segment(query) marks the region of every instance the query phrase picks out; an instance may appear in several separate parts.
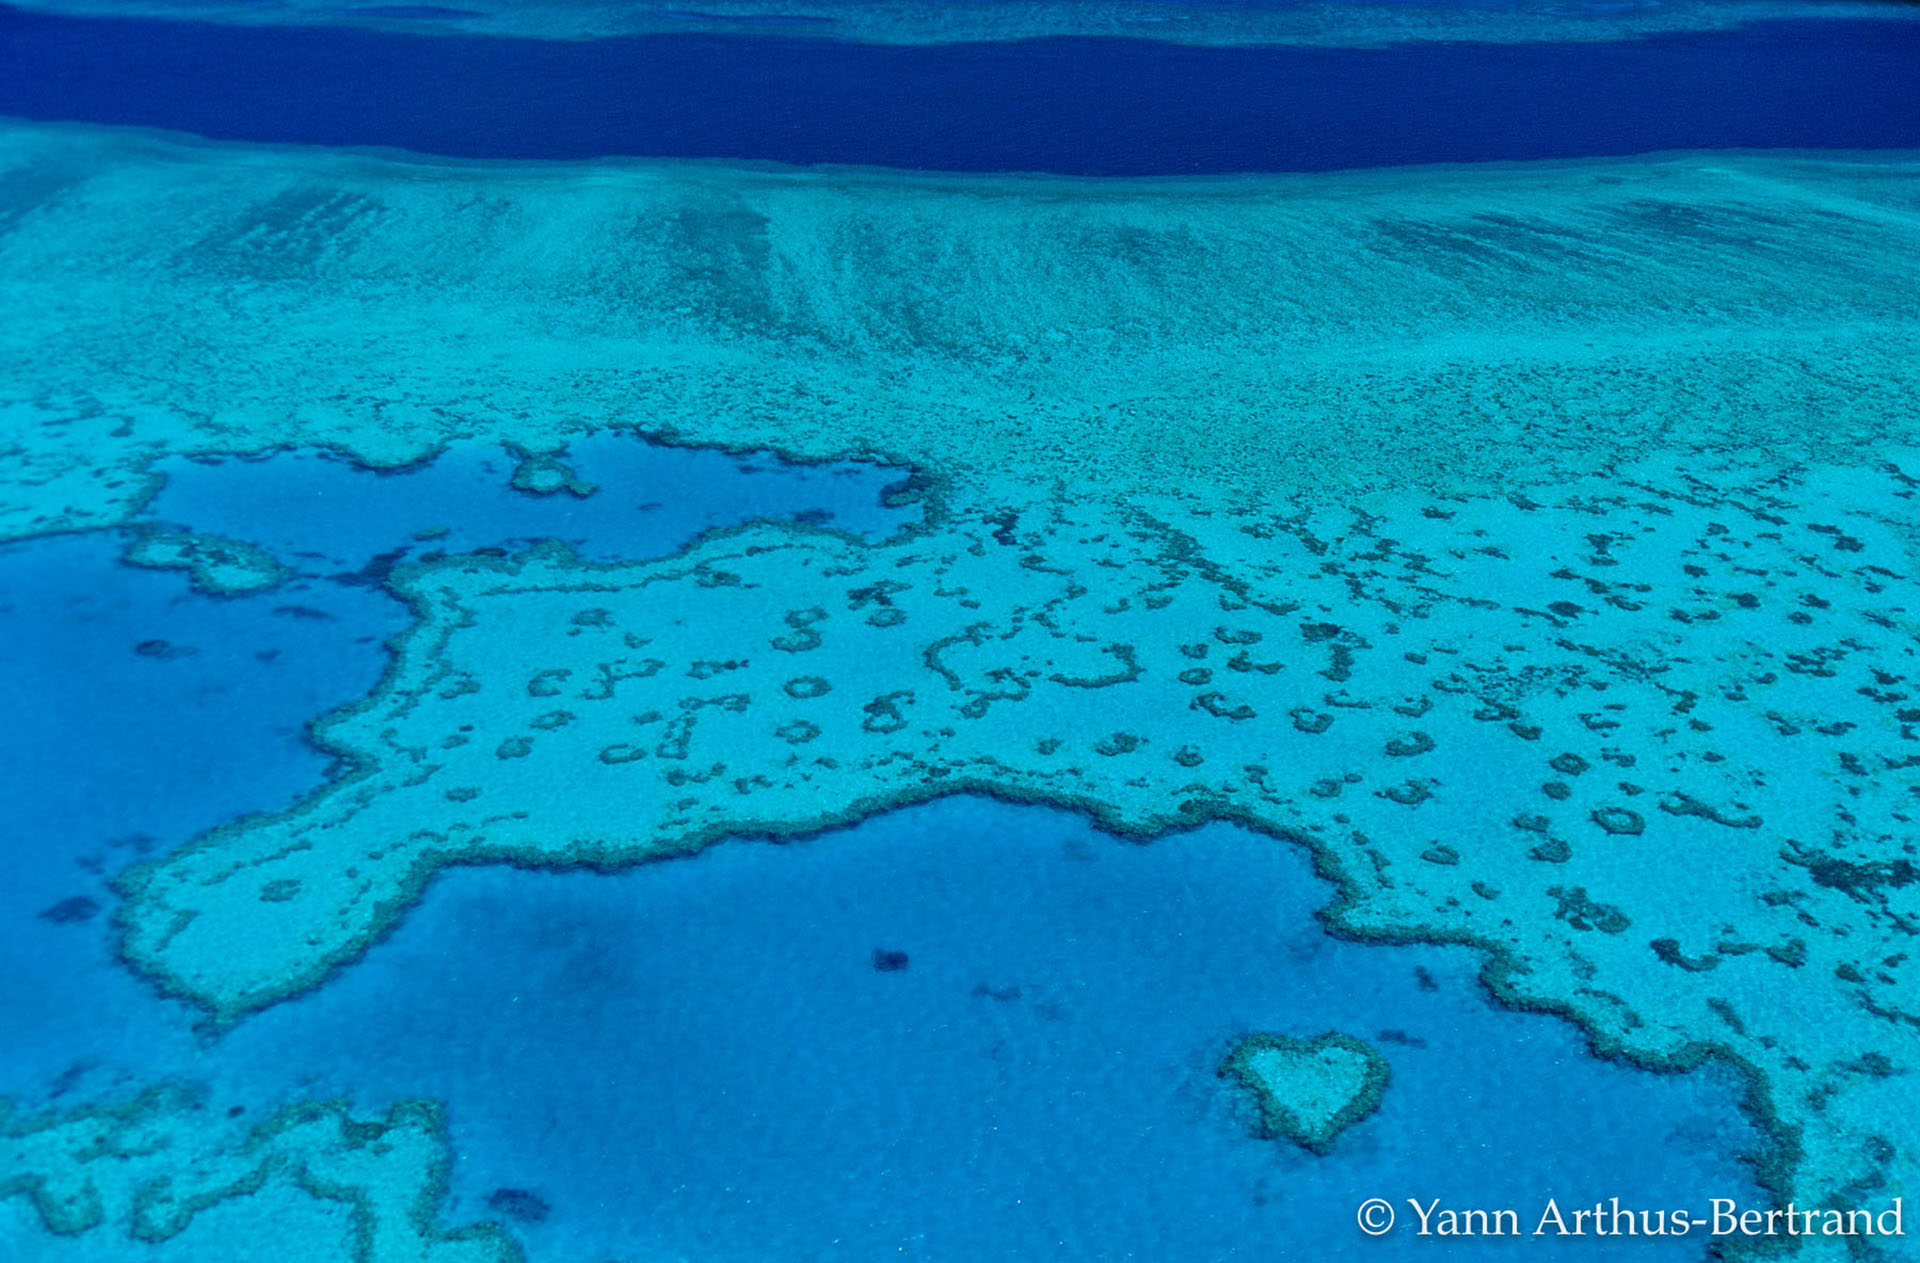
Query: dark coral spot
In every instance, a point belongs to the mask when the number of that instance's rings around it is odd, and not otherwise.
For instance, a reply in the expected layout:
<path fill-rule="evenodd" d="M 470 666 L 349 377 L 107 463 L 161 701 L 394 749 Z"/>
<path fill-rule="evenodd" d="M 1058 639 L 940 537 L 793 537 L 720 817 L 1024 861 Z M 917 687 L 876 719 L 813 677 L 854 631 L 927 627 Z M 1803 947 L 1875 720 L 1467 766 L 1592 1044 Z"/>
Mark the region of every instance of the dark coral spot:
<path fill-rule="evenodd" d="M 523 1222 L 542 1222 L 552 1213 L 549 1203 L 537 1194 L 525 1189 L 503 1187 L 495 1190 L 486 1197 L 486 1204 L 492 1210 Z"/>
<path fill-rule="evenodd" d="M 73 924 L 91 920 L 100 910 L 100 904 L 95 899 L 85 896 L 71 896 L 44 909 L 37 914 L 38 918 L 56 924 Z"/>
<path fill-rule="evenodd" d="M 1644 819 L 1640 814 L 1629 809 L 1615 806 L 1605 806 L 1591 812 L 1591 819 L 1609 835 L 1640 835 L 1644 829 Z"/>
<path fill-rule="evenodd" d="M 1577 776 L 1585 772 L 1591 766 L 1586 759 L 1572 752 L 1567 752 L 1559 755 L 1550 761 L 1550 765 L 1555 771 L 1568 776 Z"/>

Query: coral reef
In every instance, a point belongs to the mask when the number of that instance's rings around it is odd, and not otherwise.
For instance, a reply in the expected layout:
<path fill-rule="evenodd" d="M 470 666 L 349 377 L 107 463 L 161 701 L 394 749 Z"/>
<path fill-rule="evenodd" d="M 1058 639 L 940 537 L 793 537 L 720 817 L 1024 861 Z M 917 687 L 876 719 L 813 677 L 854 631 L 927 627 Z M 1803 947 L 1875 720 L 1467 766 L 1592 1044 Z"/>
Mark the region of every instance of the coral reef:
<path fill-rule="evenodd" d="M 0 278 L 25 315 L 0 327 L 0 535 L 120 524 L 141 505 L 161 456 L 319 445 L 389 468 L 475 435 L 540 453 L 615 415 L 659 437 L 812 458 L 885 457 L 915 470 L 927 525 L 879 545 L 803 525 L 722 532 L 663 562 L 591 566 L 552 546 L 513 558 L 453 557 L 384 576 L 416 614 L 379 692 L 315 728 L 348 771 L 289 813 L 239 822 L 128 874 L 120 923 L 126 960 L 224 1023 L 315 985 L 368 950 L 446 864 L 626 865 L 745 835 L 791 836 L 959 789 L 1068 805 L 1140 838 L 1222 817 L 1307 846 L 1342 893 L 1324 919 L 1345 935 L 1480 944 L 1498 996 L 1579 1022 L 1599 1051 L 1654 1068 L 1729 1060 L 1775 1143 L 1765 1174 L 1776 1194 L 1813 1206 L 1865 1189 L 1912 1196 L 1920 1160 L 1907 1077 L 1920 1062 L 1912 960 L 1920 723 L 1915 605 L 1920 223 L 1912 160 L 1720 154 L 1460 170 L 1131 184 L 640 165 L 488 167 L 208 146 L 13 124 L 0 130 L 0 207 Z"/>
<path fill-rule="evenodd" d="M 1333 1031 L 1307 1041 L 1269 1032 L 1256 1032 L 1237 1041 L 1221 1067 L 1221 1075 L 1240 1084 L 1255 1097 L 1264 1136 L 1288 1139 L 1314 1153 L 1326 1153 L 1340 1133 L 1375 1112 L 1391 1076 L 1388 1062 L 1364 1041 Z"/>
<path fill-rule="evenodd" d="M 1307 842 L 1345 893 L 1330 922 L 1354 935 L 1482 942 L 1497 951 L 1493 982 L 1511 1001 L 1575 1015 L 1603 1047 L 1650 1065 L 1684 1066 L 1720 1054 L 1765 1072 L 1754 1105 L 1815 1164 L 1779 1163 L 1804 1200 L 1852 1182 L 1908 1178 L 1883 1139 L 1905 1087 L 1857 1069 L 1862 1052 L 1916 1065 L 1902 930 L 1910 921 L 1915 766 L 1912 475 L 1814 470 L 1745 482 L 1701 459 L 1685 471 L 1649 465 L 1567 487 L 1551 500 L 1447 499 L 1389 515 L 1351 510 L 1235 518 L 1204 545 L 1149 514 L 1058 503 L 1030 529 L 958 517 L 880 547 L 802 528 L 766 526 L 725 533 L 667 561 L 599 567 L 548 546 L 513 560 L 454 559 L 394 574 L 420 615 L 381 692 L 321 731 L 356 771 L 286 815 L 221 831 L 126 878 L 125 953 L 134 965 L 225 1022 L 318 982 L 385 932 L 436 869 L 449 863 L 620 864 L 680 853 L 733 834 L 793 835 L 960 788 L 1081 806 L 1110 828 L 1144 836 L 1221 817 Z M 714 628 L 728 628 L 726 662 L 714 660 Z M 831 688 L 789 689 L 800 669 Z"/>
<path fill-rule="evenodd" d="M 0 1100 L 0 1197 L 25 1196 L 49 1231 L 62 1237 L 110 1231 L 144 1243 L 165 1243 L 187 1232 L 197 1217 L 232 1203 L 293 1197 L 316 1203 L 330 1232 L 311 1224 L 294 1239 L 281 1232 L 273 1215 L 251 1221 L 250 1249 L 256 1256 L 366 1263 L 521 1263 L 520 1248 L 494 1224 L 445 1232 L 435 1222 L 445 1190 L 446 1141 L 438 1112 L 428 1103 L 401 1104 L 379 1120 L 357 1120 L 342 1102 L 302 1103 L 255 1124 L 211 1112 L 192 1090 L 160 1085 L 121 1105 L 85 1107 L 59 1114 L 25 1118 Z"/>
<path fill-rule="evenodd" d="M 1182 504 L 1195 511 L 1362 498 L 1382 488 L 1522 491 L 1659 449 L 1724 446 L 1847 465 L 1895 436 L 1919 407 L 1920 318 L 1906 295 L 1920 240 L 1912 161 L 1728 154 L 1308 176 L 1137 182 L 767 170 L 636 162 L 584 167 L 389 162 L 360 155 L 172 143 L 139 134 L 0 125 L 0 275 L 18 312 L 0 327 L 0 423 L 12 444 L 0 474 L 0 539 L 124 522 L 147 498 L 159 457 L 322 446 L 376 469 L 408 466 L 465 437 L 553 452 L 573 434 L 620 420 L 659 438 L 810 459 L 892 457 L 947 499 L 1028 516 L 1066 488 L 1075 500 Z"/>
<path fill-rule="evenodd" d="M 564 493 L 580 499 L 590 495 L 597 489 L 593 484 L 581 480 L 563 460 L 553 454 L 519 452 L 520 460 L 510 482 L 515 489 L 531 495 L 552 495 Z"/>
<path fill-rule="evenodd" d="M 161 529 L 140 530 L 126 548 L 124 559 L 128 564 L 155 569 L 179 569 L 187 572 L 193 588 L 209 596 L 235 596 L 270 590 L 284 581 L 289 573 L 277 560 L 257 546 L 219 536 Z"/>

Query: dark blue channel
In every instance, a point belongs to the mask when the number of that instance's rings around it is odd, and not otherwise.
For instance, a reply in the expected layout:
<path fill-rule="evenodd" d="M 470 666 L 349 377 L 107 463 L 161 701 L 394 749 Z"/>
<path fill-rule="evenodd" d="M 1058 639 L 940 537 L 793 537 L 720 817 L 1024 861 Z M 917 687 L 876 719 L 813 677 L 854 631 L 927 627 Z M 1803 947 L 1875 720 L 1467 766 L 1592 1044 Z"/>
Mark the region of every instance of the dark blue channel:
<path fill-rule="evenodd" d="M 43 16 L 0 7 L 0 112 L 35 119 L 154 126 L 239 141 L 393 147 L 466 158 L 703 157 L 975 171 L 1013 170 L 1105 175 L 1314 170 L 1413 163 L 1560 158 L 1719 147 L 1920 148 L 1920 23 L 1890 20 L 1798 21 L 1623 42 L 1566 44 L 1422 44 L 1376 49 L 1277 47 L 1196 48 L 1145 41 L 1083 38 L 903 48 L 772 36 L 667 35 L 574 42 L 358 30 Z"/>

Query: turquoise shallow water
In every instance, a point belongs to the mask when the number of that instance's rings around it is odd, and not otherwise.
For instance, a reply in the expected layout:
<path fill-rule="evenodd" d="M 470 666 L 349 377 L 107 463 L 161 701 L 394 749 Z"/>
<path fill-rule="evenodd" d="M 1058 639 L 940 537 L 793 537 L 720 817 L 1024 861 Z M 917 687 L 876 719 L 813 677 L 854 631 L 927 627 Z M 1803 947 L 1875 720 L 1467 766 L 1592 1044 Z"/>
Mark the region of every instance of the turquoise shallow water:
<path fill-rule="evenodd" d="M 1362 1242 L 1349 1225 L 1359 1196 L 1422 1197 L 1522 1206 L 1614 1196 L 1645 1206 L 1758 1195 L 1737 1155 L 1754 1146 L 1729 1075 L 1653 1076 L 1594 1060 L 1565 1024 L 1494 1008 L 1476 983 L 1477 957 L 1464 949 L 1374 947 L 1329 939 L 1312 915 L 1331 895 L 1295 847 L 1223 826 L 1145 846 L 1113 841 L 1065 813 L 961 798 L 896 813 L 800 844 L 735 844 L 618 875 L 479 869 L 446 873 L 388 942 L 321 990 L 263 1013 L 214 1042 L 113 962 L 105 875 L 243 811 L 281 807 L 325 773 L 300 724 L 371 686 L 402 612 L 367 578 L 423 525 L 453 528 L 434 547 L 560 534 L 594 556 L 648 555 L 734 515 L 830 511 L 835 522 L 891 531 L 911 514 L 876 510 L 885 472 L 794 468 L 611 441 L 575 451 L 584 478 L 620 473 L 619 492 L 531 497 L 502 489 L 511 463 L 475 448 L 416 473 L 376 476 L 312 455 L 176 468 L 152 515 L 197 529 L 246 531 L 306 574 L 279 591 L 222 601 L 192 594 L 183 575 L 118 565 L 112 533 L 41 540 L 0 551 L 4 591 L 38 593 L 1 611 L 46 723 L 9 729 L 7 755 L 29 771 L 4 789 L 18 865 L 0 903 L 0 951 L 25 964 L 0 979 L 0 1021 L 31 1036 L 0 1045 L 0 1080 L 37 1103 L 110 1099 L 158 1073 L 206 1083 L 213 1105 L 253 1108 L 337 1093 L 369 1108 L 420 1095 L 447 1101 L 456 1156 L 449 1222 L 505 1216 L 538 1260 L 679 1257 L 707 1259 L 1264 1258 L 1295 1249 L 1359 1258 L 1512 1257 L 1521 1242 L 1448 1250 L 1409 1238 Z M 1382 1110 L 1321 1159 L 1253 1136 L 1251 1110 L 1214 1072 L 1230 1040 L 1254 1027 L 1308 1036 L 1337 1028 L 1376 1042 L 1395 1073 Z M 1699 1258 L 1698 1243 L 1593 1243 L 1576 1258 Z M 906 969 L 876 970 L 879 951 L 906 953 Z M 65 1257 L 36 1235 L 20 1257 Z M 314 505 L 344 528 L 316 538 Z"/>

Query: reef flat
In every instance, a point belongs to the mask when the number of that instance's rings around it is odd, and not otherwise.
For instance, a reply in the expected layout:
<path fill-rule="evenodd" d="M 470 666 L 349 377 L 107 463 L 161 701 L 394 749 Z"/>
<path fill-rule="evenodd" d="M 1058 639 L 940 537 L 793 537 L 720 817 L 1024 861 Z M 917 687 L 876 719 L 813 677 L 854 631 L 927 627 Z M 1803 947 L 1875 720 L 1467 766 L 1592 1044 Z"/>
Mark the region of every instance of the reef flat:
<path fill-rule="evenodd" d="M 0 327 L 7 443 L 0 527 L 13 536 L 119 522 L 145 499 L 162 456 L 322 445 L 388 467 L 474 436 L 556 455 L 574 432 L 618 420 L 679 441 L 911 464 L 933 499 L 926 526 L 874 545 L 826 530 L 765 525 L 710 536 L 666 561 L 594 566 L 553 548 L 507 560 L 455 557 L 390 576 L 418 616 L 378 693 L 318 729 L 353 772 L 284 816 L 243 820 L 125 878 L 125 958 L 225 1023 L 323 980 L 381 936 L 446 864 L 631 864 L 741 834 L 794 835 L 961 788 L 1070 805 L 1138 837 L 1225 817 L 1307 844 L 1344 892 L 1328 924 L 1364 938 L 1478 942 L 1501 997 L 1576 1019 L 1603 1051 L 1653 1067 L 1731 1058 L 1776 1143 L 1766 1178 L 1802 1204 L 1914 1189 L 1920 1154 L 1905 1077 L 1920 1060 L 1909 958 L 1916 894 L 1916 528 L 1920 201 L 1912 159 L 1707 154 L 1559 165 L 1139 184 L 679 166 L 477 167 L 8 128 L 0 277 L 20 314 Z"/>
<path fill-rule="evenodd" d="M 1255 1095 L 1264 1135 L 1285 1138 L 1315 1153 L 1325 1153 L 1340 1134 L 1375 1111 L 1391 1074 L 1388 1063 L 1365 1042 L 1334 1031 L 1306 1041 L 1263 1031 L 1237 1041 L 1220 1071 Z"/>
<path fill-rule="evenodd" d="M 328 0 L 293 0 L 268 7 L 239 0 L 199 0 L 188 13 L 170 0 L 14 0 L 18 9 L 102 17 L 136 16 L 263 24 L 320 25 L 570 40 L 667 33 L 763 33 L 906 45 L 1085 36 L 1144 38 L 1190 45 L 1268 45 L 1369 46 L 1431 40 L 1501 42 L 1620 40 L 1669 33 L 1726 29 L 1758 21 L 1803 18 L 1908 17 L 1898 3 L 1857 0 L 1678 0 L 1646 5 L 1571 5 L 1539 0 L 1518 4 L 1332 3 L 1266 6 L 1121 0 L 1053 0 L 1049 3 L 992 0 L 946 5 L 900 0 L 720 0 L 691 7 L 664 0 L 541 0 L 344 6 Z"/>
<path fill-rule="evenodd" d="M 436 1109 L 423 1103 L 398 1105 L 382 1120 L 359 1120 L 338 1102 L 289 1106 L 259 1124 L 207 1118 L 207 1105 L 187 1090 L 158 1086 L 123 1104 L 22 1119 L 0 1101 L 0 1198 L 25 1197 L 48 1231 L 62 1238 L 114 1233 L 152 1247 L 180 1241 L 191 1251 L 209 1247 L 190 1230 L 198 1218 L 260 1206 L 260 1218 L 242 1238 L 287 1260 L 350 1260 L 354 1263 L 519 1263 L 520 1249 L 494 1225 L 444 1232 L 435 1223 L 444 1188 L 444 1134 Z"/>
<path fill-rule="evenodd" d="M 1844 464 L 1911 432 L 1920 331 L 1910 278 L 1920 241 L 1911 157 L 1697 154 L 1630 160 L 1184 181 L 960 177 L 663 163 L 476 165 L 172 142 L 139 134 L 14 124 L 0 129 L 0 271 L 10 306 L 0 333 L 0 421 L 9 440 L 0 480 L 0 538 L 121 522 L 144 499 L 157 456 L 325 446 L 375 468 L 408 465 L 463 437 L 554 453 L 576 432 L 620 422 L 697 445 L 770 448 L 804 459 L 891 455 L 926 472 L 953 502 L 991 509 L 1051 498 L 1191 506 L 1206 512 L 1407 487 L 1470 492 L 1589 472 L 1654 448 L 1732 447 Z"/>

